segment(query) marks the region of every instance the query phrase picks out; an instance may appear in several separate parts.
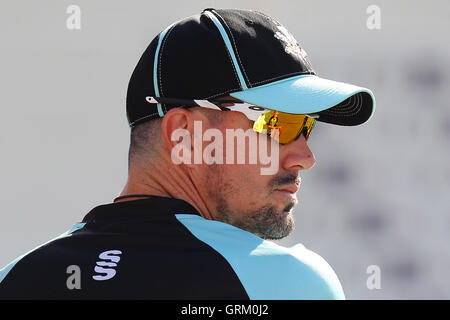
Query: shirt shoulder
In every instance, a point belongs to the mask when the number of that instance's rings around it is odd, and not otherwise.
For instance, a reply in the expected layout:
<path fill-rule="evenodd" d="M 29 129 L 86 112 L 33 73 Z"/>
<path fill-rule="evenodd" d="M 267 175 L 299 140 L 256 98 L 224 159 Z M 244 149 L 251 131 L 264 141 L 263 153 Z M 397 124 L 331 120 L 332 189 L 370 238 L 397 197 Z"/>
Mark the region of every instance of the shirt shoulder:
<path fill-rule="evenodd" d="M 338 277 L 330 265 L 319 255 L 300 244 L 290 247 L 284 247 L 270 241 L 264 240 L 251 233 L 222 222 L 209 220 L 193 215 L 176 215 L 178 220 L 196 237 L 210 246 L 223 256 L 231 266 L 243 285 L 250 299 L 265 300 L 293 300 L 308 299 L 312 300 L 333 299 L 346 299 Z"/>

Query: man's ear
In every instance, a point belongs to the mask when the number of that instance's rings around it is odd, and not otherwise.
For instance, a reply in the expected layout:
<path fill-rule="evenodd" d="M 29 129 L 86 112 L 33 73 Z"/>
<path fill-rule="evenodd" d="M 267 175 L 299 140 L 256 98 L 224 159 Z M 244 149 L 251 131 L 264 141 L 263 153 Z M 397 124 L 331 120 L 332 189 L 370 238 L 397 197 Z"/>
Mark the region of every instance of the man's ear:
<path fill-rule="evenodd" d="M 163 143 L 168 146 L 172 149 L 175 145 L 179 143 L 184 135 L 187 134 L 192 135 L 193 131 L 193 123 L 192 114 L 187 110 L 183 108 L 173 108 L 166 113 L 163 118 L 161 127 L 162 133 Z"/>
<path fill-rule="evenodd" d="M 179 108 L 171 109 L 163 118 L 161 129 L 163 143 L 167 150 L 169 150 L 171 155 L 172 161 L 177 164 L 183 163 L 186 164 L 196 164 L 202 156 L 204 146 L 203 143 L 203 129 L 202 125 L 208 119 L 204 114 L 194 107 L 189 109 Z"/>

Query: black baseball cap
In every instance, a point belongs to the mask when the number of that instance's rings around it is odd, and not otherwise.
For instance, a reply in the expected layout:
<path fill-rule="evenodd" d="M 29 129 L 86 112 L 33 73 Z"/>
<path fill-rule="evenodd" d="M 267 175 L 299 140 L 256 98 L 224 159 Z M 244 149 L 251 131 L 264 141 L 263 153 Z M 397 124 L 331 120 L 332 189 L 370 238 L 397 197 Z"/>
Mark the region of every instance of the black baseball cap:
<path fill-rule="evenodd" d="M 224 96 L 231 96 L 248 103 L 283 112 L 298 114 L 314 114 L 316 120 L 336 125 L 351 126 L 359 125 L 369 120 L 375 109 L 375 99 L 371 90 L 354 85 L 325 79 L 320 77 L 314 72 L 309 57 L 289 31 L 274 19 L 258 11 L 234 9 L 217 9 L 208 8 L 197 14 L 173 23 L 155 37 L 144 52 L 133 72 L 129 82 L 126 101 L 127 115 L 130 127 L 149 120 L 161 117 L 170 109 L 179 106 L 172 104 L 150 103 L 146 100 L 147 96 L 186 99 L 212 99 Z"/>

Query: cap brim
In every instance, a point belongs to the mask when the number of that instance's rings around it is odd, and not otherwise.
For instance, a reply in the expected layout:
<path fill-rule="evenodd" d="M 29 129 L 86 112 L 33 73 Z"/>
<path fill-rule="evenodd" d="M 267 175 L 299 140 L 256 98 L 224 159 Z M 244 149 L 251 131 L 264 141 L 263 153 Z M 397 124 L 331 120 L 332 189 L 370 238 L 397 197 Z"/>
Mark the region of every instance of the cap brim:
<path fill-rule="evenodd" d="M 270 109 L 288 113 L 299 114 L 318 114 L 317 120 L 338 125 L 351 126 L 362 124 L 370 119 L 374 112 L 375 108 L 375 99 L 373 94 L 369 89 L 341 82 L 334 81 L 321 78 L 315 75 L 300 75 L 241 91 L 230 93 L 231 96 L 243 101 Z"/>

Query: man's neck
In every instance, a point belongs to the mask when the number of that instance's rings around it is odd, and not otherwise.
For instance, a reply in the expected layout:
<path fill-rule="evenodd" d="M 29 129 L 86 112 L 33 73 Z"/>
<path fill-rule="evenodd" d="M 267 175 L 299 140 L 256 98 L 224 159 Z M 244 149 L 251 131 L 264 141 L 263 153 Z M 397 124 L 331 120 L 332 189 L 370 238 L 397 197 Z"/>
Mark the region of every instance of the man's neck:
<path fill-rule="evenodd" d="M 181 199 L 186 201 L 196 208 L 205 219 L 213 219 L 210 209 L 207 205 L 206 201 L 199 195 L 197 188 L 192 182 L 182 167 L 178 166 L 171 168 L 160 167 L 156 168 L 145 168 L 136 166 L 130 168 L 128 180 L 124 188 L 119 196 L 138 195 L 152 195 L 173 198 Z M 144 198 L 137 196 L 135 197 L 129 197 L 116 200 L 115 202 L 138 200 Z"/>

